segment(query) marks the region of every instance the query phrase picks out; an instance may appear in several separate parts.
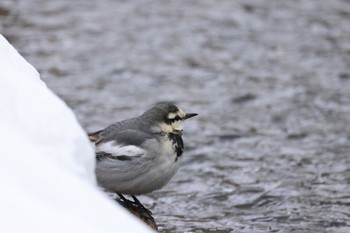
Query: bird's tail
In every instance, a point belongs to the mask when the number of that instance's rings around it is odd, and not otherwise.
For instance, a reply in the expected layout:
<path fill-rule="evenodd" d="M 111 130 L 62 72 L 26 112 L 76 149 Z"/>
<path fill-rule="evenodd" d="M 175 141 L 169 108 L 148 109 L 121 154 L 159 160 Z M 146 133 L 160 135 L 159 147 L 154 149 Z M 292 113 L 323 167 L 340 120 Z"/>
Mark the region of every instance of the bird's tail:
<path fill-rule="evenodd" d="M 95 132 L 89 133 L 88 134 L 88 138 L 89 136 L 90 141 L 96 144 L 101 140 L 100 134 L 102 130 L 100 130 Z"/>

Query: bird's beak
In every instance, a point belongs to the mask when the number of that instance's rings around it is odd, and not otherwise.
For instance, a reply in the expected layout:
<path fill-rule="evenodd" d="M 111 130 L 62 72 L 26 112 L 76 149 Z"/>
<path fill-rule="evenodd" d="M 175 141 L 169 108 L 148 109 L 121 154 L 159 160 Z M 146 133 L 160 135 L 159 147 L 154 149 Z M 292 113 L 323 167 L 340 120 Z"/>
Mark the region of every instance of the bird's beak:
<path fill-rule="evenodd" d="M 189 119 L 189 118 L 199 115 L 196 113 L 187 113 L 185 117 L 183 118 L 185 119 Z"/>

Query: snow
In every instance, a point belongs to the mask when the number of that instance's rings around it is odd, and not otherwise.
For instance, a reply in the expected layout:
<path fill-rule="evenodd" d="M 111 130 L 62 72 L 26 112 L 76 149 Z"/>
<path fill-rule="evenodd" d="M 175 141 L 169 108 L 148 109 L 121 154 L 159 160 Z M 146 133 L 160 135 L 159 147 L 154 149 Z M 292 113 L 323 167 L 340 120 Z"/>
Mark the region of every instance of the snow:
<path fill-rule="evenodd" d="M 0 232 L 61 232 L 152 232 L 149 228 L 121 207 L 116 204 L 97 188 L 94 172 L 95 161 L 93 150 L 85 133 L 77 121 L 71 109 L 50 90 L 46 86 L 41 80 L 39 74 L 8 42 L 4 37 L 0 35 L 0 113 L 1 127 L 0 146 L 1 150 L 0 161 L 0 183 L 1 187 L 0 198 Z"/>

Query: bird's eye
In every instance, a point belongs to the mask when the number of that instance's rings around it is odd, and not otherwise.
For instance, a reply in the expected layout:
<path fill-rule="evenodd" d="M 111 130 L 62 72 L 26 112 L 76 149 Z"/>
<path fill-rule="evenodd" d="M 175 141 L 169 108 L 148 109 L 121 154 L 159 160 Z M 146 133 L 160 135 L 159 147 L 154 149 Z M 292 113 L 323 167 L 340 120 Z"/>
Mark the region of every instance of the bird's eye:
<path fill-rule="evenodd" d="M 169 118 L 170 122 L 173 122 L 171 123 L 181 120 L 181 117 L 178 115 L 177 114 L 174 118 L 170 119 Z"/>
<path fill-rule="evenodd" d="M 174 119 L 174 121 L 182 120 L 181 119 L 179 115 L 178 114 Z"/>

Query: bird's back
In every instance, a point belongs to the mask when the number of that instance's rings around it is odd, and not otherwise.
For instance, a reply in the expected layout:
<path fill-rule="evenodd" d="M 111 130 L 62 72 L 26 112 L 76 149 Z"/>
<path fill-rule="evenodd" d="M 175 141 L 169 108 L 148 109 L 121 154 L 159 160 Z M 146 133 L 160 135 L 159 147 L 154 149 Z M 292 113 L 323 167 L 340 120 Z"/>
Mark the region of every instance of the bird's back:
<path fill-rule="evenodd" d="M 117 122 L 109 126 L 104 129 L 90 133 L 88 134 L 90 141 L 96 143 L 94 144 L 98 144 L 103 141 L 105 142 L 113 140 L 115 140 L 117 134 L 119 134 L 124 131 L 129 130 L 135 130 L 142 131 L 143 128 L 139 118 L 133 118 L 125 120 L 118 122 Z"/>

